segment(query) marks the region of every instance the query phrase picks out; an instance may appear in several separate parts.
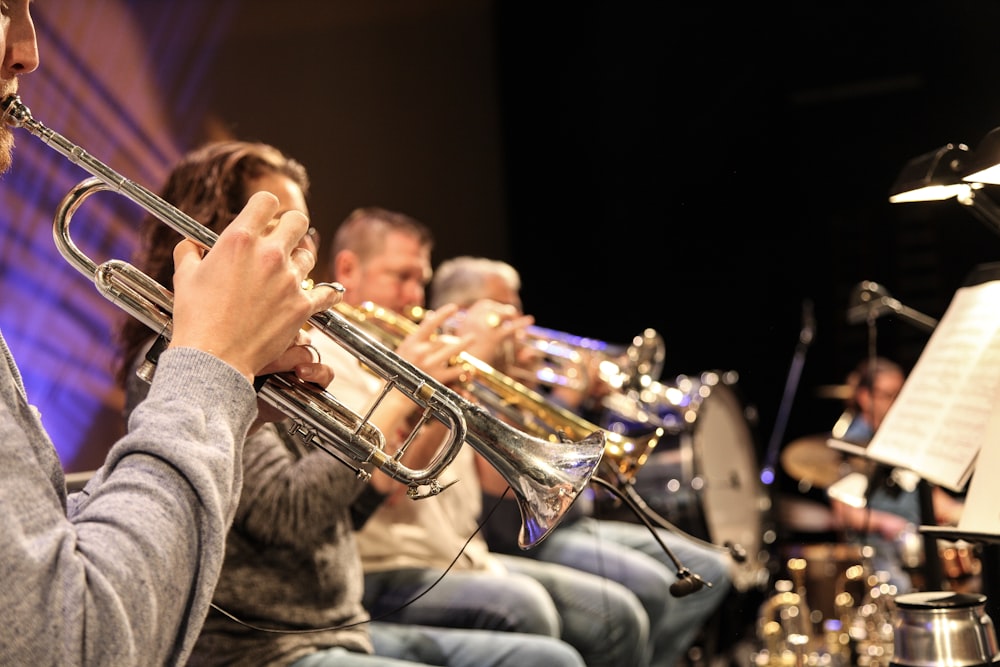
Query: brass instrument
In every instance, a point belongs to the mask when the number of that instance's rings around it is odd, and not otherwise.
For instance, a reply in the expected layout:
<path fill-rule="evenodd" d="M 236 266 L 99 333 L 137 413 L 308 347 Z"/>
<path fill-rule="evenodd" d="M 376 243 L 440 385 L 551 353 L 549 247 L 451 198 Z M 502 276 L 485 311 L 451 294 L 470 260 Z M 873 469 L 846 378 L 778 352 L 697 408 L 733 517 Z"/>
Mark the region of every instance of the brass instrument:
<path fill-rule="evenodd" d="M 258 395 L 291 418 L 300 437 L 334 456 L 367 480 L 371 475 L 363 466 L 373 466 L 408 486 L 411 498 L 442 491 L 435 478 L 452 462 L 463 443 L 467 441 L 501 473 L 515 493 L 523 521 L 518 541 L 523 550 L 538 544 L 556 526 L 594 474 L 604 454 L 605 434 L 597 429 L 565 448 L 551 448 L 548 442 L 515 429 L 432 378 L 404 360 L 331 309 L 313 315 L 308 322 L 357 357 L 387 382 L 379 401 L 390 391 L 398 390 L 424 409 L 421 424 L 433 417 L 448 426 L 450 435 L 425 469 L 407 468 L 400 460 L 413 434 L 394 455 L 385 450 L 385 436 L 368 420 L 378 401 L 365 416 L 357 415 L 325 391 L 285 373 L 269 376 Z M 181 234 L 208 250 L 219 236 L 144 187 L 125 178 L 69 140 L 36 121 L 17 95 L 7 96 L 0 104 L 3 124 L 23 128 L 92 175 L 73 188 L 63 199 L 54 218 L 53 234 L 58 249 L 72 266 L 89 278 L 106 298 L 168 340 L 172 331 L 173 293 L 128 263 L 113 259 L 97 265 L 77 248 L 68 232 L 71 218 L 87 197 L 102 190 L 120 193 Z"/>
<path fill-rule="evenodd" d="M 665 342 L 655 329 L 647 328 L 633 338 L 627 347 L 537 326 L 530 326 L 525 329 L 527 335 L 522 342 L 539 354 L 540 362 L 534 371 L 510 371 L 516 378 L 549 386 L 563 386 L 578 391 L 585 391 L 591 383 L 594 372 L 588 365 L 596 363 L 596 376 L 611 388 L 599 401 L 609 414 L 642 428 L 662 428 L 666 431 L 675 431 L 688 424 L 679 424 L 676 419 L 677 403 L 685 398 L 678 389 L 660 382 L 665 356 Z"/>
<path fill-rule="evenodd" d="M 574 413 L 557 405 L 540 394 L 468 353 L 460 352 L 456 361 L 471 370 L 464 388 L 495 413 L 510 419 L 528 432 L 552 442 L 564 442 L 597 432 L 604 432 L 605 442 L 601 470 L 602 477 L 619 487 L 631 480 L 644 463 L 664 433 L 663 428 L 657 428 L 640 439 L 630 439 L 618 433 L 603 430 Z M 334 309 L 360 326 L 391 348 L 397 346 L 403 337 L 417 329 L 414 319 L 369 302 L 356 307 L 340 302 Z"/>
<path fill-rule="evenodd" d="M 547 363 L 537 370 L 532 379 L 548 386 L 559 385 L 583 391 L 589 383 L 589 375 L 584 367 L 588 357 L 594 357 L 598 363 L 598 376 L 616 390 L 637 389 L 652 380 L 658 379 L 662 372 L 665 355 L 665 344 L 661 335 L 650 327 L 634 337 L 629 346 L 617 345 L 595 339 L 578 336 L 539 326 L 530 326 L 525 329 L 525 343 L 540 353 Z"/>

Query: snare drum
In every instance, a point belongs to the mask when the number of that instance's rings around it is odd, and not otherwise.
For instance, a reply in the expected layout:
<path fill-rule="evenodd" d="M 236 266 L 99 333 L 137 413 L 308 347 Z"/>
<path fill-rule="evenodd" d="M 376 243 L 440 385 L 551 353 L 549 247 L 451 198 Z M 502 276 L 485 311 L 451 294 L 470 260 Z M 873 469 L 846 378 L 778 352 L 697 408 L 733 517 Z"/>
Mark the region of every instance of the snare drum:
<path fill-rule="evenodd" d="M 768 504 L 768 498 L 760 479 L 753 438 L 743 405 L 735 388 L 735 376 L 706 371 L 698 379 L 680 375 L 663 395 L 671 397 L 660 410 L 665 423 L 681 425 L 673 434 L 666 435 L 634 477 L 635 488 L 650 508 L 686 532 L 717 545 L 740 545 L 747 553 L 748 582 L 733 581 L 736 587 L 744 590 L 757 580 L 763 540 L 763 516 Z"/>

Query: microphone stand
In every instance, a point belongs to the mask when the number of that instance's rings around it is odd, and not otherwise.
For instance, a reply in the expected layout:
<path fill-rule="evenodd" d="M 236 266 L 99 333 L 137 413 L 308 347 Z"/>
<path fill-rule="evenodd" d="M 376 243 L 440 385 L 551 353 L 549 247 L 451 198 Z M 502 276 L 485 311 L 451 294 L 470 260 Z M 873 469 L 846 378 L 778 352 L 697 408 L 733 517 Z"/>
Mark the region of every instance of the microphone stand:
<path fill-rule="evenodd" d="M 775 477 L 776 464 L 787 424 L 790 410 L 792 406 L 806 355 L 814 337 L 816 328 L 812 301 L 807 299 L 802 303 L 803 313 L 803 324 L 790 368 L 778 414 L 765 455 L 765 464 L 761 473 L 761 479 L 766 486 L 773 484 Z"/>
<path fill-rule="evenodd" d="M 645 511 L 649 509 L 641 498 L 627 482 L 621 488 L 595 475 L 591 478 L 591 482 L 602 486 L 624 502 L 647 528 L 664 552 L 675 566 L 677 579 L 668 589 L 673 597 L 679 598 L 701 590 L 704 586 L 713 587 L 712 582 L 705 580 L 698 574 L 688 569 L 670 549 L 663 542 Z M 663 519 L 662 527 L 687 537 L 698 543 L 729 553 L 739 562 L 745 561 L 745 552 L 740 554 L 741 548 L 735 546 L 719 547 L 717 545 L 705 543 L 685 533 Z"/>
<path fill-rule="evenodd" d="M 852 299 L 855 303 L 847 310 L 847 321 L 851 324 L 857 324 L 866 321 L 871 322 L 884 315 L 891 314 L 896 314 L 915 326 L 931 333 L 938 324 L 937 320 L 904 305 L 888 293 L 883 286 L 873 281 L 863 281 L 856 286 Z"/>

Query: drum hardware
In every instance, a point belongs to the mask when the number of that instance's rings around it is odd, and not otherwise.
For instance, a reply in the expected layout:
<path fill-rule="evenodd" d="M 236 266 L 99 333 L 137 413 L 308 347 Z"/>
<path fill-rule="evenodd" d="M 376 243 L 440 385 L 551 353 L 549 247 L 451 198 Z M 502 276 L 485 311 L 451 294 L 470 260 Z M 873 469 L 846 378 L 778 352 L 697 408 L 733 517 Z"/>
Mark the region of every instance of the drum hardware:
<path fill-rule="evenodd" d="M 895 608 L 894 601 L 897 591 L 896 587 L 889 583 L 889 573 L 882 571 L 868 573 L 865 577 L 865 594 L 855 612 L 849 631 L 849 635 L 853 645 L 858 667 L 887 667 L 893 655 L 894 650 L 893 643 L 894 639 L 892 623 L 892 615 Z"/>
<path fill-rule="evenodd" d="M 942 584 L 945 589 L 958 592 L 979 592 L 973 590 L 980 583 L 976 580 L 982 574 L 982 564 L 977 554 L 977 548 L 972 544 L 963 540 L 952 541 L 943 539 L 937 539 L 937 551 L 941 564 L 943 579 Z M 901 564 L 918 580 L 925 563 L 925 539 L 916 525 L 908 524 L 895 541 Z"/>
<path fill-rule="evenodd" d="M 793 591 L 794 583 L 790 580 L 784 579 L 775 582 L 775 593 L 762 604 L 758 614 L 757 628 L 758 636 L 764 647 L 755 657 L 754 662 L 758 665 L 802 665 L 806 663 L 806 657 L 813 649 L 813 639 L 812 624 L 804 597 L 799 593 Z"/>
<path fill-rule="evenodd" d="M 763 667 L 799 665 L 831 665 L 867 667 L 886 667 L 893 654 L 891 617 L 896 588 L 888 583 L 888 573 L 870 571 L 868 562 L 873 553 L 871 546 L 853 550 L 852 545 L 807 545 L 802 549 L 809 549 L 809 557 L 793 556 L 786 561 L 788 577 L 774 582 L 775 593 L 760 606 L 756 628 L 760 649 L 754 656 L 754 664 Z M 816 595 L 821 587 L 833 581 L 836 589 L 827 600 Z M 830 576 L 830 567 L 841 568 L 836 578 Z M 858 562 L 849 564 L 850 556 L 858 556 Z M 809 589 L 810 583 L 819 584 L 814 591 Z"/>
<path fill-rule="evenodd" d="M 956 542 L 939 541 L 939 550 L 945 577 L 953 583 L 952 587 L 971 578 L 981 575 L 982 569 L 981 560 L 977 557 L 975 545 L 960 540 Z"/>

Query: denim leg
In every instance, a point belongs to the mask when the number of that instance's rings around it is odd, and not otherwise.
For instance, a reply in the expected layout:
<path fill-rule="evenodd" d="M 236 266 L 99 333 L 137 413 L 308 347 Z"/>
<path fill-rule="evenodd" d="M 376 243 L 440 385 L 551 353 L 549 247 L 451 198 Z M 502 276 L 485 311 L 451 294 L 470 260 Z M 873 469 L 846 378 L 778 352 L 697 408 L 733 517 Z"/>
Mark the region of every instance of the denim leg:
<path fill-rule="evenodd" d="M 585 663 L 577 651 L 561 640 L 536 634 L 501 632 L 405 625 L 392 623 L 375 623 L 371 625 L 376 654 L 396 658 L 403 658 L 419 664 L 445 665 L 449 667 L 584 667 Z"/>
<path fill-rule="evenodd" d="M 559 638 L 561 634 L 560 616 L 548 592 L 537 580 L 522 574 L 494 574 L 490 572 L 451 570 L 442 579 L 440 571 L 418 568 L 365 574 L 364 604 L 374 619 L 409 624 L 456 628 L 479 629 L 533 633 Z"/>
<path fill-rule="evenodd" d="M 657 667 L 672 667 L 692 644 L 707 621 L 722 607 L 730 593 L 732 585 L 731 573 L 732 559 L 727 553 L 698 543 L 678 534 L 662 529 L 656 529 L 660 539 L 686 568 L 712 584 L 681 598 L 668 596 L 668 610 L 654 637 L 656 661 L 652 664 Z M 625 522 L 597 521 L 603 539 L 623 543 L 664 563 L 672 574 L 677 572 L 673 562 L 644 526 Z"/>
<path fill-rule="evenodd" d="M 583 518 L 560 527 L 534 549 L 525 553 L 532 557 L 565 565 L 614 580 L 634 592 L 641 602 L 649 618 L 650 630 L 650 666 L 655 667 L 672 667 L 691 645 L 706 622 L 722 605 L 730 590 L 729 556 L 664 530 L 657 529 L 657 534 L 683 565 L 713 585 L 681 598 L 675 598 L 668 591 L 675 578 L 676 567 L 646 526 L 626 522 Z"/>
<path fill-rule="evenodd" d="M 297 660 L 287 667 L 426 667 L 422 664 L 405 660 L 399 660 L 378 655 L 351 652 L 341 647 L 334 647 L 326 649 L 322 649 Z"/>
<path fill-rule="evenodd" d="M 569 567 L 518 556 L 497 555 L 511 572 L 520 572 L 531 576 L 541 582 L 554 601 L 563 622 L 562 638 L 578 650 L 589 667 L 643 667 L 648 664 L 649 634 L 649 620 L 638 598 L 624 586 L 612 580 Z"/>

